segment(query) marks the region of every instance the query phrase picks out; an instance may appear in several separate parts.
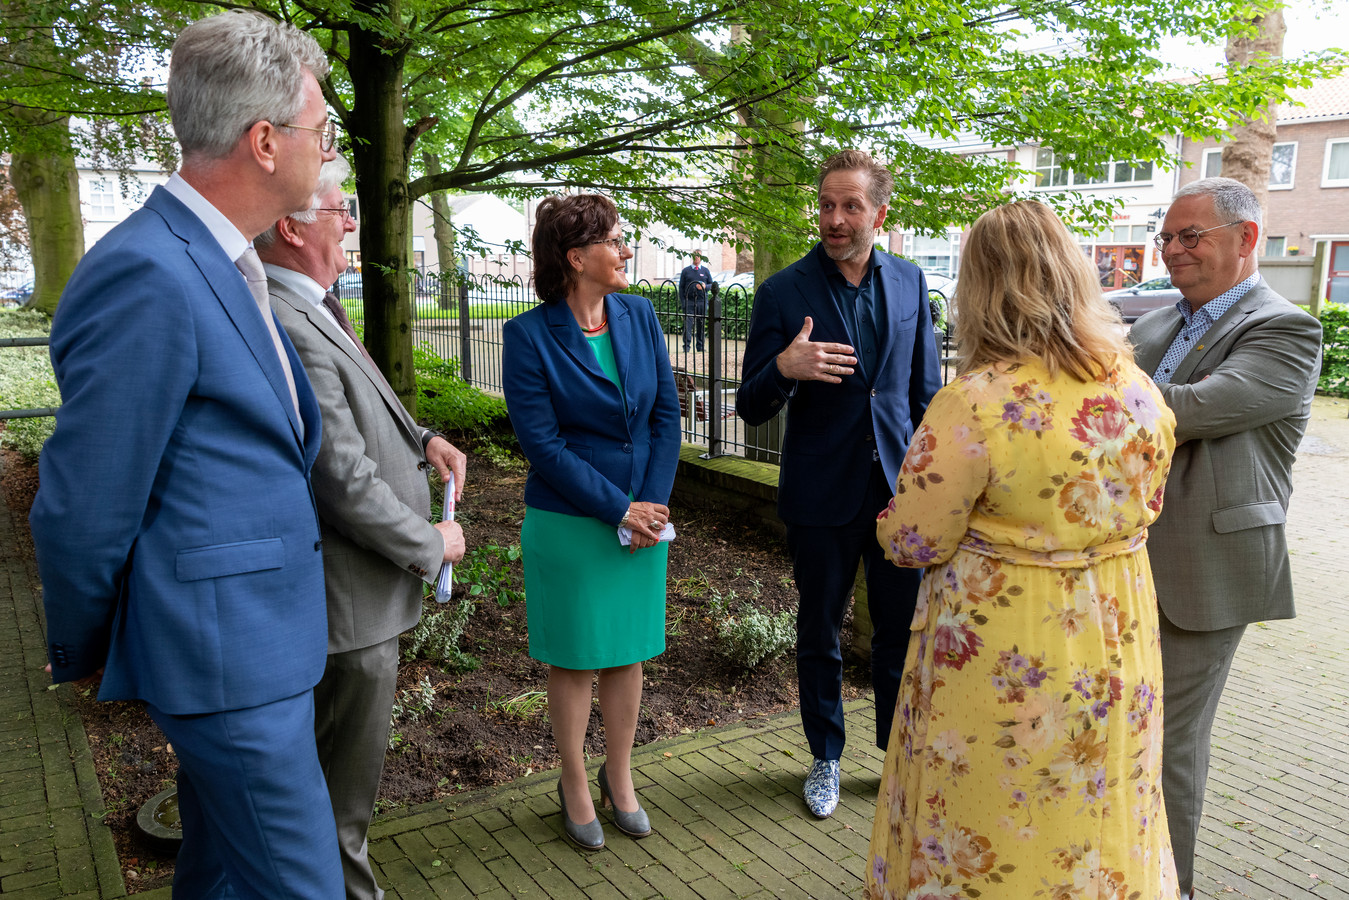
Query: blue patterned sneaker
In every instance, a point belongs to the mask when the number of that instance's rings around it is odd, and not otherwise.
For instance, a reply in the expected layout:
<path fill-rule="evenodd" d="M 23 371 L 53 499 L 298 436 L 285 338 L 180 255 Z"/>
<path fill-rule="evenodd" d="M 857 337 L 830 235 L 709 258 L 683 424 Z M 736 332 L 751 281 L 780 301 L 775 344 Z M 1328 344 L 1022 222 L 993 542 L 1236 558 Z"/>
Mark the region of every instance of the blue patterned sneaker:
<path fill-rule="evenodd" d="M 827 760 L 816 758 L 804 783 L 804 798 L 811 813 L 821 819 L 830 817 L 838 805 L 840 795 L 839 781 L 840 775 L 840 765 L 838 760 Z"/>

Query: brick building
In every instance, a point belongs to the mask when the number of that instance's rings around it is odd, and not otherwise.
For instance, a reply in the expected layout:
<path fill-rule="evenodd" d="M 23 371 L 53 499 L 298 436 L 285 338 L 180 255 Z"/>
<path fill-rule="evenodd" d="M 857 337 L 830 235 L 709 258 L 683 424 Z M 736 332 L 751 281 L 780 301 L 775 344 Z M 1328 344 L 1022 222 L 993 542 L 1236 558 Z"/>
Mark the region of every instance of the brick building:
<path fill-rule="evenodd" d="M 1265 256 L 1314 255 L 1317 243 L 1326 242 L 1330 261 L 1326 298 L 1341 303 L 1349 302 L 1349 75 L 1315 82 L 1311 88 L 1292 91 L 1296 103 L 1279 106 L 1268 203 Z M 1182 142 L 1181 157 L 1189 165 L 1179 170 L 1178 187 L 1200 178 L 1221 174 L 1221 141 Z"/>

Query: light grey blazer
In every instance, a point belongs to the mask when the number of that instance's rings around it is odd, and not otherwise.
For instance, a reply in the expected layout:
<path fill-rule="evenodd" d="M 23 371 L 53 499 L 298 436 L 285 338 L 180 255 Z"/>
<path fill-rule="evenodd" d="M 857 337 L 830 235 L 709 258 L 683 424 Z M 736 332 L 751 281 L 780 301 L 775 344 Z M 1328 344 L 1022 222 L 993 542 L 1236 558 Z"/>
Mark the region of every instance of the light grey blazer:
<path fill-rule="evenodd" d="M 1284 531 L 1295 452 L 1305 430 L 1320 367 L 1322 328 L 1314 318 L 1271 290 L 1263 278 L 1210 328 L 1199 343 L 1181 362 L 1170 383 L 1158 386 L 1177 419 L 1176 449 L 1159 517 L 1149 530 L 1148 550 L 1161 607 L 1173 624 L 1191 631 L 1210 631 L 1295 615 L 1287 544 Z M 1129 332 L 1139 366 L 1151 376 L 1182 326 L 1182 317 L 1174 307 L 1144 314 Z"/>
<path fill-rule="evenodd" d="M 296 348 L 316 394 L 322 415 L 323 438 L 311 478 L 321 523 L 328 617 L 328 653 L 361 649 L 389 639 L 414 626 L 419 618 L 426 577 L 434 579 L 443 559 L 444 541 L 429 521 L 430 501 L 422 439 L 428 431 L 416 424 L 381 377 L 339 329 L 319 309 L 276 282 L 269 283 L 272 307 Z"/>

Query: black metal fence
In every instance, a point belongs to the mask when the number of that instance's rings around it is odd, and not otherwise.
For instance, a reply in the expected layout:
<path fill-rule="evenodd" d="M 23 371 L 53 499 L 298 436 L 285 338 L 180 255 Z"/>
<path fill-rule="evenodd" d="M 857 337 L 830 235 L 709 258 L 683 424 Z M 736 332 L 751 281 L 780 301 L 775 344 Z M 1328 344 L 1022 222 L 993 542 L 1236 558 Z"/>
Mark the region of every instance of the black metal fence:
<path fill-rule="evenodd" d="M 684 440 L 707 447 L 707 458 L 729 454 L 778 463 L 784 415 L 758 428 L 748 426 L 735 415 L 735 394 L 739 385 L 744 342 L 749 328 L 752 293 L 737 284 L 710 292 L 702 351 L 692 339 L 685 348 L 684 329 L 695 329 L 697 323 L 683 313 L 674 281 L 642 282 L 634 283 L 627 291 L 650 298 L 663 331 L 680 398 Z M 501 325 L 508 319 L 535 306 L 539 302 L 522 280 L 460 275 L 452 279 L 441 279 L 433 274 L 419 273 L 414 282 L 414 343 L 423 343 L 445 360 L 457 360 L 464 379 L 484 391 L 502 392 Z M 336 288 L 354 323 L 363 319 L 358 278 Z M 943 359 L 951 359 L 949 341 L 942 344 Z"/>

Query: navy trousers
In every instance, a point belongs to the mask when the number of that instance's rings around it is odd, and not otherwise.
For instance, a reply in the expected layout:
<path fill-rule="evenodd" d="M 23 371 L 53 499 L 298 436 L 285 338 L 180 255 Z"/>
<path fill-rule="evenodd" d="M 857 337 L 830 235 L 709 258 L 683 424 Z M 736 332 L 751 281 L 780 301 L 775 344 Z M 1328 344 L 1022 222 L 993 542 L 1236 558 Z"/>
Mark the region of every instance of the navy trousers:
<path fill-rule="evenodd" d="M 874 628 L 871 662 L 876 709 L 876 746 L 886 750 L 905 660 L 921 571 L 899 568 L 886 560 L 876 537 L 876 517 L 894 495 L 879 462 L 873 462 L 866 498 L 854 519 L 841 526 L 827 527 L 787 525 L 787 539 L 800 599 L 798 611 L 797 666 L 803 728 L 814 758 L 839 760 L 846 740 L 841 692 L 842 660 L 839 636 L 860 561 L 864 566 L 870 614 Z"/>
<path fill-rule="evenodd" d="M 315 745 L 313 693 L 308 692 L 258 707 L 200 715 L 170 715 L 150 706 L 148 712 L 169 740 L 179 761 L 178 798 L 184 840 L 176 861 L 173 896 L 195 900 L 335 900 L 345 895 L 333 813 Z"/>

